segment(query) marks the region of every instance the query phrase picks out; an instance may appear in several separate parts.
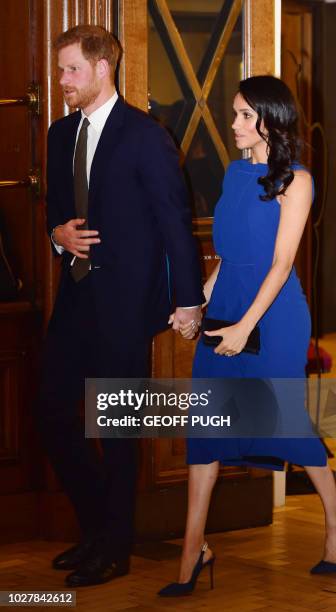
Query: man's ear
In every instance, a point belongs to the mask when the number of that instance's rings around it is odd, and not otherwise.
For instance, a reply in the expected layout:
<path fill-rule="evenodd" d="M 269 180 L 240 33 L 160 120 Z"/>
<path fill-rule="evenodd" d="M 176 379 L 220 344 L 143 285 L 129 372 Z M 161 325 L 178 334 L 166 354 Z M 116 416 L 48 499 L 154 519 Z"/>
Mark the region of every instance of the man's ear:
<path fill-rule="evenodd" d="M 98 60 L 96 66 L 97 71 L 97 75 L 101 78 L 106 78 L 104 77 L 109 76 L 110 71 L 110 67 L 106 59 L 102 58 L 103 59 Z"/>

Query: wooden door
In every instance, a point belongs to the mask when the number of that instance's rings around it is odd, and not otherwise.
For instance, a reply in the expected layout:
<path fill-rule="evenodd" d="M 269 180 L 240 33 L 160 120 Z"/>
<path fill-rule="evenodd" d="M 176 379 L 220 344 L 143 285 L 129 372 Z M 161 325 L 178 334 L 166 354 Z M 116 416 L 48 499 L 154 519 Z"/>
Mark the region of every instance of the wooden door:
<path fill-rule="evenodd" d="M 300 134 L 304 144 L 303 153 L 303 163 L 312 170 L 312 111 L 313 89 L 312 85 L 313 77 L 313 9 L 310 2 L 298 2 L 294 0 L 284 0 L 282 7 L 281 64 L 281 75 L 283 79 L 290 88 L 296 100 L 300 117 Z M 310 306 L 312 302 L 312 220 L 310 215 L 295 262 L 296 267 Z"/>
<path fill-rule="evenodd" d="M 2 267 L 0 313 L 0 460 L 1 506 L 0 540 L 10 540 L 35 536 L 38 532 L 38 490 L 40 482 L 41 455 L 37 449 L 35 430 L 32 415 L 32 404 L 36 387 L 37 354 L 41 335 L 42 321 L 43 219 L 43 206 L 40 194 L 41 156 L 41 123 L 39 95 L 39 84 L 41 80 L 41 42 L 36 26 L 41 17 L 41 2 L 33 0 L 3 0 L 0 4 L 0 52 L 1 72 L 0 95 L 0 230 L 2 247 L 1 262 Z M 13 293 L 6 290 L 8 275 L 13 275 L 17 281 L 18 291 Z"/>

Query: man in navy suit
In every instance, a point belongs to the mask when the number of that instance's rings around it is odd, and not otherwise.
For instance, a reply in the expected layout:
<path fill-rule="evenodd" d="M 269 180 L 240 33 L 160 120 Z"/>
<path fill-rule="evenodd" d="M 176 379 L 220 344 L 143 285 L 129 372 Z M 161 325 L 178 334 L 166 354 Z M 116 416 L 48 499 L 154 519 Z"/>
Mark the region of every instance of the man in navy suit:
<path fill-rule="evenodd" d="M 190 322 L 195 330 L 200 321 L 200 305 L 204 301 L 198 256 L 191 230 L 191 217 L 185 188 L 178 162 L 178 154 L 167 132 L 144 113 L 127 105 L 116 93 L 114 75 L 119 53 L 119 44 L 109 32 L 99 26 L 77 26 L 59 36 L 56 42 L 61 84 L 66 104 L 77 111 L 52 123 L 48 133 L 47 208 L 47 225 L 55 253 L 62 256 L 62 272 L 58 292 L 45 343 L 38 408 L 38 423 L 51 462 L 75 509 L 83 535 L 81 542 L 57 556 L 52 563 L 55 569 L 72 570 L 66 579 L 67 585 L 74 587 L 102 583 L 128 572 L 132 538 L 136 475 L 136 445 L 134 439 L 102 439 L 102 457 L 85 439 L 77 405 L 83 397 L 85 377 L 144 377 L 149 375 L 149 353 L 152 336 L 167 327 L 169 316 L 175 330 Z M 171 306 L 171 291 L 175 306 Z"/>

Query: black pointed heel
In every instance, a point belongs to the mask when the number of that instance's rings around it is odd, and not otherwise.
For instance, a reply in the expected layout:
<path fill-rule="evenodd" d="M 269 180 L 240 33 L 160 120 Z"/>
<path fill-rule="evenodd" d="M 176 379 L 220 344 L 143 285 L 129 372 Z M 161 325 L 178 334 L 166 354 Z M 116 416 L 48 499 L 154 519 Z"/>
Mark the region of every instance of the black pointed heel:
<path fill-rule="evenodd" d="M 216 557 L 214 555 L 204 563 L 203 562 L 204 554 L 208 547 L 207 543 L 203 544 L 199 557 L 193 569 L 189 582 L 185 583 L 173 583 L 169 584 L 158 592 L 158 595 L 162 597 L 176 597 L 188 595 L 192 593 L 196 585 L 197 580 L 200 573 L 205 567 L 209 567 L 210 588 L 214 589 L 214 565 Z"/>

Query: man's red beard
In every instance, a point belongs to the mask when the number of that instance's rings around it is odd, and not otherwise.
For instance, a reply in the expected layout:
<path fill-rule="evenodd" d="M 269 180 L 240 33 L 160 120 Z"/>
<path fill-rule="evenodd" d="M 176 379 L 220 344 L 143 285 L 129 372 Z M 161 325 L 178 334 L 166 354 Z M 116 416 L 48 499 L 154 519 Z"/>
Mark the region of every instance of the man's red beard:
<path fill-rule="evenodd" d="M 75 102 L 75 99 L 77 102 L 78 98 L 78 91 L 73 89 L 71 90 L 67 90 L 63 89 L 63 94 L 65 101 L 68 105 L 70 108 L 78 106 Z M 72 102 L 70 101 L 73 100 Z"/>
<path fill-rule="evenodd" d="M 63 88 L 63 93 L 66 104 L 71 108 L 85 108 L 93 104 L 100 92 L 100 90 L 94 82 L 86 88 L 80 91 L 78 89 L 74 88 L 67 87 Z"/>

